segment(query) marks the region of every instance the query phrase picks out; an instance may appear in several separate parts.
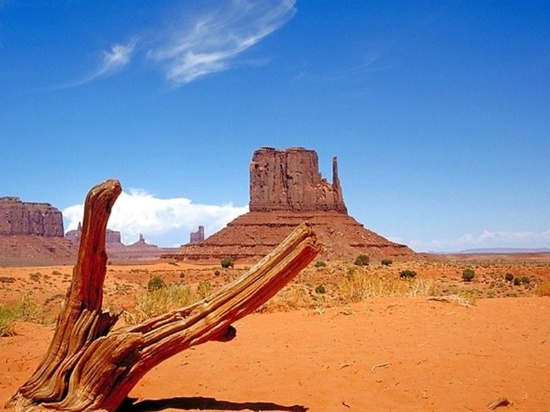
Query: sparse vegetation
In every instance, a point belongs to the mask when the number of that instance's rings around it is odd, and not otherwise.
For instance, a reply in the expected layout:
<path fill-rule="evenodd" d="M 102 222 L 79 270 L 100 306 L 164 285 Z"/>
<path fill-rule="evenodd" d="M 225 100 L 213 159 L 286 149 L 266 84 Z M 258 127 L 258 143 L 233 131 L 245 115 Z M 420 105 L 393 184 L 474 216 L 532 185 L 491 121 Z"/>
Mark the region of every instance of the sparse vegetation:
<path fill-rule="evenodd" d="M 289 287 L 283 290 L 264 306 L 263 310 L 269 311 L 303 309 L 312 310 L 319 314 L 329 307 L 345 305 L 374 297 L 390 296 L 432 296 L 463 304 L 469 304 L 476 299 L 490 297 L 494 298 L 532 296 L 550 296 L 549 264 L 544 261 L 529 262 L 506 260 L 496 262 L 476 261 L 427 261 L 393 262 L 388 258 L 376 258 L 376 264 L 371 264 L 368 256 L 364 255 L 355 262 L 333 261 L 322 259 L 312 262 Z M 218 264 L 202 267 L 188 266 L 182 263 L 166 267 L 166 262 L 164 267 L 156 267 L 148 265 L 128 267 L 117 265 L 108 270 L 115 276 L 122 275 L 112 285 L 107 284 L 106 297 L 113 310 L 120 310 L 122 305 L 133 306 L 120 302 L 124 295 L 132 296 L 142 290 L 148 291 L 137 299 L 147 301 L 137 306 L 140 319 L 162 313 L 166 305 L 161 303 L 166 300 L 153 293 L 157 290 L 176 288 L 170 284 L 187 286 L 188 302 L 173 307 L 183 306 L 208 296 L 217 288 L 233 280 L 246 270 L 244 266 L 232 270 L 222 269 Z M 59 293 L 58 284 L 64 291 L 71 279 L 68 271 L 58 265 L 47 269 L 38 268 L 22 270 L 16 277 L 7 270 L 0 274 L 0 289 L 21 295 L 29 294 L 41 304 L 55 293 Z M 48 303 L 45 316 L 51 319 L 51 312 L 58 308 Z M 475 271 L 473 282 L 462 276 Z M 353 263 L 364 263 L 368 260 L 369 265 L 358 265 Z M 139 316 L 132 310 L 132 317 Z M 159 309 L 153 310 L 156 305 Z"/>
<path fill-rule="evenodd" d="M 392 259 L 386 258 L 385 258 L 381 260 L 381 264 L 384 266 L 391 266 L 393 262 Z"/>
<path fill-rule="evenodd" d="M 42 276 L 40 272 L 33 272 L 35 273 L 30 273 L 29 276 L 30 279 L 36 282 L 39 282 L 41 277 Z"/>
<path fill-rule="evenodd" d="M 276 296 L 267 302 L 259 311 L 264 312 L 286 311 L 313 307 L 311 296 L 307 293 L 307 287 L 304 285 L 291 284 L 279 291 Z"/>
<path fill-rule="evenodd" d="M 462 273 L 462 277 L 463 281 L 467 282 L 471 282 L 474 278 L 475 277 L 475 273 L 474 269 L 469 268 L 465 268 Z"/>
<path fill-rule="evenodd" d="M 42 307 L 35 302 L 28 298 L 25 298 L 15 304 L 9 305 L 0 304 L 0 337 L 13 335 L 15 333 L 14 326 L 14 321 L 19 321 L 32 322 L 41 324 L 44 323 L 44 315 Z"/>
<path fill-rule="evenodd" d="M 368 266 L 369 264 L 370 259 L 368 255 L 364 254 L 361 254 L 357 256 L 354 262 L 354 265 L 361 266 Z"/>
<path fill-rule="evenodd" d="M 197 294 L 200 299 L 204 299 L 212 293 L 212 286 L 209 281 L 204 280 L 199 283 L 197 287 Z"/>
<path fill-rule="evenodd" d="M 370 297 L 389 296 L 429 296 L 433 294 L 434 290 L 434 279 L 410 278 L 412 282 L 402 282 L 392 276 L 381 276 L 371 273 L 365 269 L 350 270 L 350 269 L 346 277 L 339 285 L 342 300 L 347 303 L 358 302 Z"/>
<path fill-rule="evenodd" d="M 416 271 L 406 269 L 408 270 L 401 270 L 399 273 L 400 278 L 403 279 L 410 279 L 415 278 L 417 274 Z"/>
<path fill-rule="evenodd" d="M 541 283 L 538 286 L 535 291 L 536 295 L 541 296 L 545 296 L 550 297 L 550 280 L 546 280 Z"/>
<path fill-rule="evenodd" d="M 167 287 L 165 282 L 162 277 L 161 277 L 157 275 L 150 278 L 147 285 L 147 289 L 149 292 L 153 292 L 157 290 L 166 288 Z"/>
<path fill-rule="evenodd" d="M 471 306 L 475 305 L 478 298 L 478 292 L 474 290 L 461 290 L 456 296 L 457 302 L 463 305 L 470 306 Z"/>
<path fill-rule="evenodd" d="M 230 257 L 226 257 L 221 260 L 221 267 L 224 268 L 233 268 L 234 266 L 234 259 Z"/>
<path fill-rule="evenodd" d="M 0 276 L 0 283 L 13 283 L 15 282 L 15 278 L 11 277 L 4 276 Z"/>
<path fill-rule="evenodd" d="M 324 294 L 326 293 L 326 289 L 324 285 L 323 284 L 319 284 L 321 285 L 316 286 L 315 291 L 318 294 Z"/>
<path fill-rule="evenodd" d="M 170 285 L 150 291 L 136 298 L 135 307 L 132 311 L 124 313 L 126 321 L 130 324 L 138 324 L 150 318 L 180 307 L 185 307 L 198 300 L 198 296 L 192 292 L 191 287 L 187 286 Z"/>

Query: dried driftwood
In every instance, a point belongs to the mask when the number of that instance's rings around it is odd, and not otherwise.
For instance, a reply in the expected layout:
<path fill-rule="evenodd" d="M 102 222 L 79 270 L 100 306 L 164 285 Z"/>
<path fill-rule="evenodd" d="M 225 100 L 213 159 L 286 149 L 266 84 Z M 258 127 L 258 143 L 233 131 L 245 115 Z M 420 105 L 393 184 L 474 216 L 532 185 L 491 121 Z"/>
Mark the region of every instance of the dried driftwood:
<path fill-rule="evenodd" d="M 312 230 L 307 225 L 301 225 L 273 251 L 240 278 L 202 301 L 157 317 L 135 326 L 112 330 L 119 315 L 102 311 L 103 287 L 106 271 L 105 235 L 108 218 L 114 202 L 122 190 L 118 180 L 109 180 L 92 188 L 86 199 L 79 254 L 64 308 L 58 319 L 55 334 L 45 357 L 30 379 L 19 389 L 7 403 L 17 411 L 35 411 L 47 409 L 62 411 L 116 411 L 136 383 L 152 368 L 175 354 L 195 345 L 214 340 L 229 341 L 237 334 L 231 324 L 255 310 L 273 296 L 302 270 L 318 254 L 320 247 Z"/>

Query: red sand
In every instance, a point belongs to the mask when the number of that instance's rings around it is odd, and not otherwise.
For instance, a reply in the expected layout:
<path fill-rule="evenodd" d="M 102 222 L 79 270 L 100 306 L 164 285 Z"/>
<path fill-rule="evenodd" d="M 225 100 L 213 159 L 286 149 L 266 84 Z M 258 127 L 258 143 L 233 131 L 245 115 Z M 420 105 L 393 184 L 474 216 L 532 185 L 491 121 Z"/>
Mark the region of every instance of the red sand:
<path fill-rule="evenodd" d="M 319 315 L 306 311 L 250 315 L 237 323 L 238 337 L 229 343 L 210 343 L 187 350 L 155 368 L 133 389 L 131 396 L 139 399 L 132 411 L 226 410 L 315 411 L 486 411 L 489 403 L 501 397 L 507 398 L 512 404 L 496 410 L 550 411 L 550 298 L 481 299 L 471 308 L 419 298 L 379 298 L 344 308 L 332 308 Z M 18 324 L 18 336 L 0 339 L 0 401 L 6 400 L 28 378 L 47 349 L 53 329 L 27 324 Z"/>

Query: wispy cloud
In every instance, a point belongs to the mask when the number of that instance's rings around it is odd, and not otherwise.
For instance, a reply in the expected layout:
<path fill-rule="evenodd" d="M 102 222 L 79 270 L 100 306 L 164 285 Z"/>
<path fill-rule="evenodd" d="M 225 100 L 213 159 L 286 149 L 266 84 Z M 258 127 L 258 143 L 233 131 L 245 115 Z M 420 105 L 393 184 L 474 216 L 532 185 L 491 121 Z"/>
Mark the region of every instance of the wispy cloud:
<path fill-rule="evenodd" d="M 185 24 L 160 47 L 149 50 L 148 57 L 159 62 L 163 65 L 167 79 L 177 84 L 186 84 L 209 74 L 225 70 L 237 64 L 236 57 L 284 25 L 295 13 L 295 0 L 271 1 L 258 1 L 236 0 L 229 2 L 217 2 L 218 8 L 200 16 L 196 16 Z"/>
<path fill-rule="evenodd" d="M 122 192 L 113 209 L 108 225 L 110 229 L 120 231 L 123 243 L 130 244 L 138 240 L 139 234 L 143 234 L 147 241 L 161 246 L 177 246 L 188 242 L 190 231 L 196 231 L 199 225 L 204 226 L 207 236 L 216 232 L 236 217 L 248 211 L 248 206 L 237 207 L 230 204 L 226 205 L 215 205 L 195 204 L 188 198 L 177 198 L 161 199 L 140 189 L 130 189 L 129 192 Z M 63 210 L 63 216 L 66 221 L 65 230 L 77 229 L 78 223 L 82 221 L 84 205 L 80 204 L 68 207 Z"/>
<path fill-rule="evenodd" d="M 78 86 L 115 73 L 139 57 L 146 58 L 163 71 L 167 80 L 177 86 L 187 84 L 210 74 L 223 71 L 236 66 L 250 63 L 238 58 L 246 51 L 283 26 L 295 13 L 295 0 L 233 0 L 227 1 L 212 2 L 212 7 L 206 10 L 188 12 L 178 24 L 176 30 L 167 29 L 175 24 L 154 28 L 142 28 L 141 30 L 150 34 L 134 38 L 128 42 L 115 44 L 107 51 L 102 51 L 98 67 L 82 79 L 59 87 L 61 88 Z M 179 18 L 176 13 L 174 20 Z"/>
<path fill-rule="evenodd" d="M 525 231 L 493 231 L 485 230 L 476 235 L 466 234 L 453 239 L 434 239 L 430 241 L 425 241 L 413 240 L 407 243 L 401 240 L 401 243 L 406 243 L 416 251 L 451 252 L 456 252 L 469 249 L 513 248 L 519 248 L 532 249 L 550 247 L 550 229 L 541 232 Z"/>
<path fill-rule="evenodd" d="M 75 81 L 53 87 L 53 89 L 64 89 L 79 86 L 90 82 L 96 79 L 114 74 L 115 73 L 131 62 L 131 57 L 137 45 L 137 39 L 135 38 L 124 44 L 115 44 L 107 51 L 102 51 L 100 61 L 96 68 L 90 73 Z"/>
<path fill-rule="evenodd" d="M 92 79 L 101 76 L 108 75 L 118 70 L 129 63 L 131 55 L 134 50 L 137 41 L 135 39 L 124 45 L 120 44 L 116 44 L 112 46 L 110 51 L 102 51 L 103 56 L 102 63 L 98 70 L 93 74 Z"/>

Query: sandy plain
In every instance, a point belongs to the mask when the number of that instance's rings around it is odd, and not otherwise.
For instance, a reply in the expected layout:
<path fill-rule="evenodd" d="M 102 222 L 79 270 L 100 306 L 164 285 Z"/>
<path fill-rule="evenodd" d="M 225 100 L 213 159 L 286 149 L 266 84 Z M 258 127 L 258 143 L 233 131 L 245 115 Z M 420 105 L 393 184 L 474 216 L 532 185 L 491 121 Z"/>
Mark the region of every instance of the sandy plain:
<path fill-rule="evenodd" d="M 237 338 L 227 343 L 210 342 L 183 352 L 156 367 L 141 380 L 130 394 L 135 401 L 128 411 L 247 411 L 487 411 L 490 403 L 504 397 L 510 403 L 496 410 L 523 411 L 550 411 L 550 297 L 535 296 L 536 286 L 550 280 L 550 258 L 537 256 L 483 258 L 469 257 L 398 263 L 389 268 L 370 267 L 377 276 L 388 276 L 405 267 L 414 269 L 418 275 L 433 282 L 430 295 L 372 297 L 356 303 L 339 301 L 336 292 L 338 281 L 350 269 L 341 265 L 306 269 L 296 282 L 313 286 L 323 283 L 332 299 L 304 309 L 252 314 L 236 323 Z M 195 284 L 206 277 L 216 286 L 237 275 L 239 270 L 215 273 L 216 268 L 161 262 L 148 264 L 108 266 L 104 307 L 130 311 L 137 296 L 146 293 L 147 280 L 158 273 L 169 283 Z M 53 324 L 40 325 L 22 322 L 16 324 L 16 335 L 0 338 L 0 406 L 29 377 L 45 353 L 53 333 Z M 72 265 L 41 267 L 1 267 L 0 302 L 9 303 L 26 296 L 42 304 L 53 321 L 70 282 Z M 476 291 L 478 298 L 470 306 L 444 297 L 462 288 Z M 502 279 L 509 272 L 531 278 L 530 285 L 516 286 Z M 466 285 L 460 279 L 462 267 L 475 267 L 475 281 Z"/>

